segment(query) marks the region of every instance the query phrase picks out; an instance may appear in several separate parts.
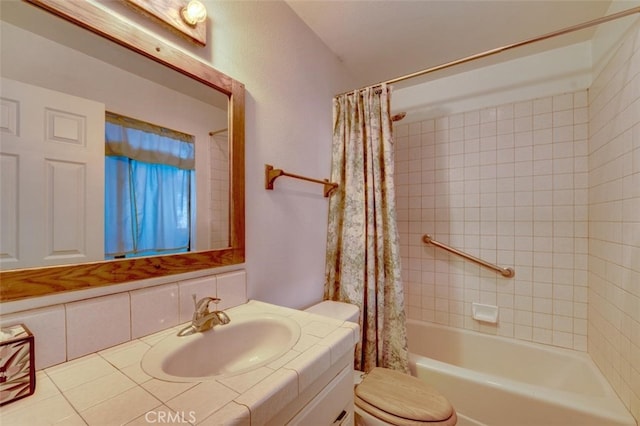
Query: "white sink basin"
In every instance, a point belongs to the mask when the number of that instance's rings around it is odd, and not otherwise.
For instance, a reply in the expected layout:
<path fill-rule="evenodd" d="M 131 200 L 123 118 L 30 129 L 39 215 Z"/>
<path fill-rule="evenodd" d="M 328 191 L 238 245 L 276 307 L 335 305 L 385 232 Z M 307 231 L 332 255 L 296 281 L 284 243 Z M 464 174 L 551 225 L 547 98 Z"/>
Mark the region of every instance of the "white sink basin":
<path fill-rule="evenodd" d="M 179 382 L 204 381 L 220 376 L 228 376 L 249 371 L 264 365 L 278 358 L 294 346 L 300 335 L 300 328 L 297 322 L 289 318 L 272 314 L 234 314 L 227 312 L 231 320 L 229 324 L 216 326 L 210 330 L 185 336 L 171 335 L 165 338 L 149 349 L 142 359 L 141 366 L 146 373 L 158 379 Z"/>

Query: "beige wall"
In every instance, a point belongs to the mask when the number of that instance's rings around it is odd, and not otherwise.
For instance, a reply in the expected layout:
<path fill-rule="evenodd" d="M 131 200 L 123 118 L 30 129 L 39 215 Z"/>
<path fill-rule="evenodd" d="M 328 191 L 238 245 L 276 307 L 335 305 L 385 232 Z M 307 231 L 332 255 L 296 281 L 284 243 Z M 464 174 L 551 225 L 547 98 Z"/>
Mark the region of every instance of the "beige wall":
<path fill-rule="evenodd" d="M 284 2 L 222 2 L 207 2 L 212 22 L 210 55 L 214 67 L 243 82 L 247 90 L 246 129 L 246 189 L 247 279 L 248 297 L 291 307 L 305 307 L 322 299 L 323 290 L 328 199 L 323 197 L 321 185 L 284 178 L 277 179 L 273 192 L 264 189 L 264 164 L 270 164 L 288 171 L 321 179 L 329 177 L 332 133 L 332 97 L 355 86 L 340 61 L 309 29 Z"/>

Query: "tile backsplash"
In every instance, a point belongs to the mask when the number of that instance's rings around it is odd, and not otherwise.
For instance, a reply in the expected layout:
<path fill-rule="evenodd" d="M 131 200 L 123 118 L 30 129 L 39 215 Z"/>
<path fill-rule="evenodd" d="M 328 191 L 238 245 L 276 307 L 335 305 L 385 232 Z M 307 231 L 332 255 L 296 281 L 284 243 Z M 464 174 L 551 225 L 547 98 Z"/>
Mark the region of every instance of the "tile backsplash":
<path fill-rule="evenodd" d="M 99 350 L 122 343 L 131 339 L 131 325 L 132 310 L 130 306 L 130 293 L 120 293 L 111 295 L 84 300 L 66 304 L 65 309 L 66 317 L 65 322 L 67 359 L 74 359 Z M 36 363 L 38 358 L 36 353 Z"/>
<path fill-rule="evenodd" d="M 0 319 L 1 325 L 25 324 L 35 336 L 35 363 L 38 370 L 89 354 L 144 336 L 172 327 L 190 320 L 194 309 L 192 294 L 196 294 L 197 299 L 206 296 L 215 296 L 221 299 L 218 309 L 226 309 L 246 302 L 246 274 L 244 270 L 240 270 L 191 279 L 135 290 L 128 291 L 4 315 Z"/>

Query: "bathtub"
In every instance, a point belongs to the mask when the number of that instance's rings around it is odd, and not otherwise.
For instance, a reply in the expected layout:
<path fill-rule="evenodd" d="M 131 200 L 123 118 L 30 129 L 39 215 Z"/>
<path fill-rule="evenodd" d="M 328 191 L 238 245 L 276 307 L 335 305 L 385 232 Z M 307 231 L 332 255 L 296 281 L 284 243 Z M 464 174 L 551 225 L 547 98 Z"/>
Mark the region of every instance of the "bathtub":
<path fill-rule="evenodd" d="M 474 425 L 501 426 L 545 426 L 549 425 L 576 426 L 590 426 L 637 425 L 634 420 L 588 355 L 584 353 L 532 343 L 488 335 L 476 332 L 412 320 L 408 320 L 407 326 L 411 373 L 433 386 L 451 401 L 458 414 L 460 426 Z"/>

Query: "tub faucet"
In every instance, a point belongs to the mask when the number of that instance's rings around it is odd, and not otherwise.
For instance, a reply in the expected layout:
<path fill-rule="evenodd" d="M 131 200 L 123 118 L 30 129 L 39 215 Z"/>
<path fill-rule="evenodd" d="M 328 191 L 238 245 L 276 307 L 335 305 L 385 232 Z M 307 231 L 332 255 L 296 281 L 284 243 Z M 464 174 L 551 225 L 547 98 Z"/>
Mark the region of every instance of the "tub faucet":
<path fill-rule="evenodd" d="M 196 295 L 193 295 L 194 305 L 195 303 L 195 309 L 192 320 L 191 328 L 196 332 L 202 332 L 210 329 L 219 324 L 222 325 L 230 323 L 230 319 L 226 313 L 219 310 L 209 311 L 209 304 L 212 302 L 217 304 L 221 299 L 213 297 L 205 297 L 196 302 Z"/>

